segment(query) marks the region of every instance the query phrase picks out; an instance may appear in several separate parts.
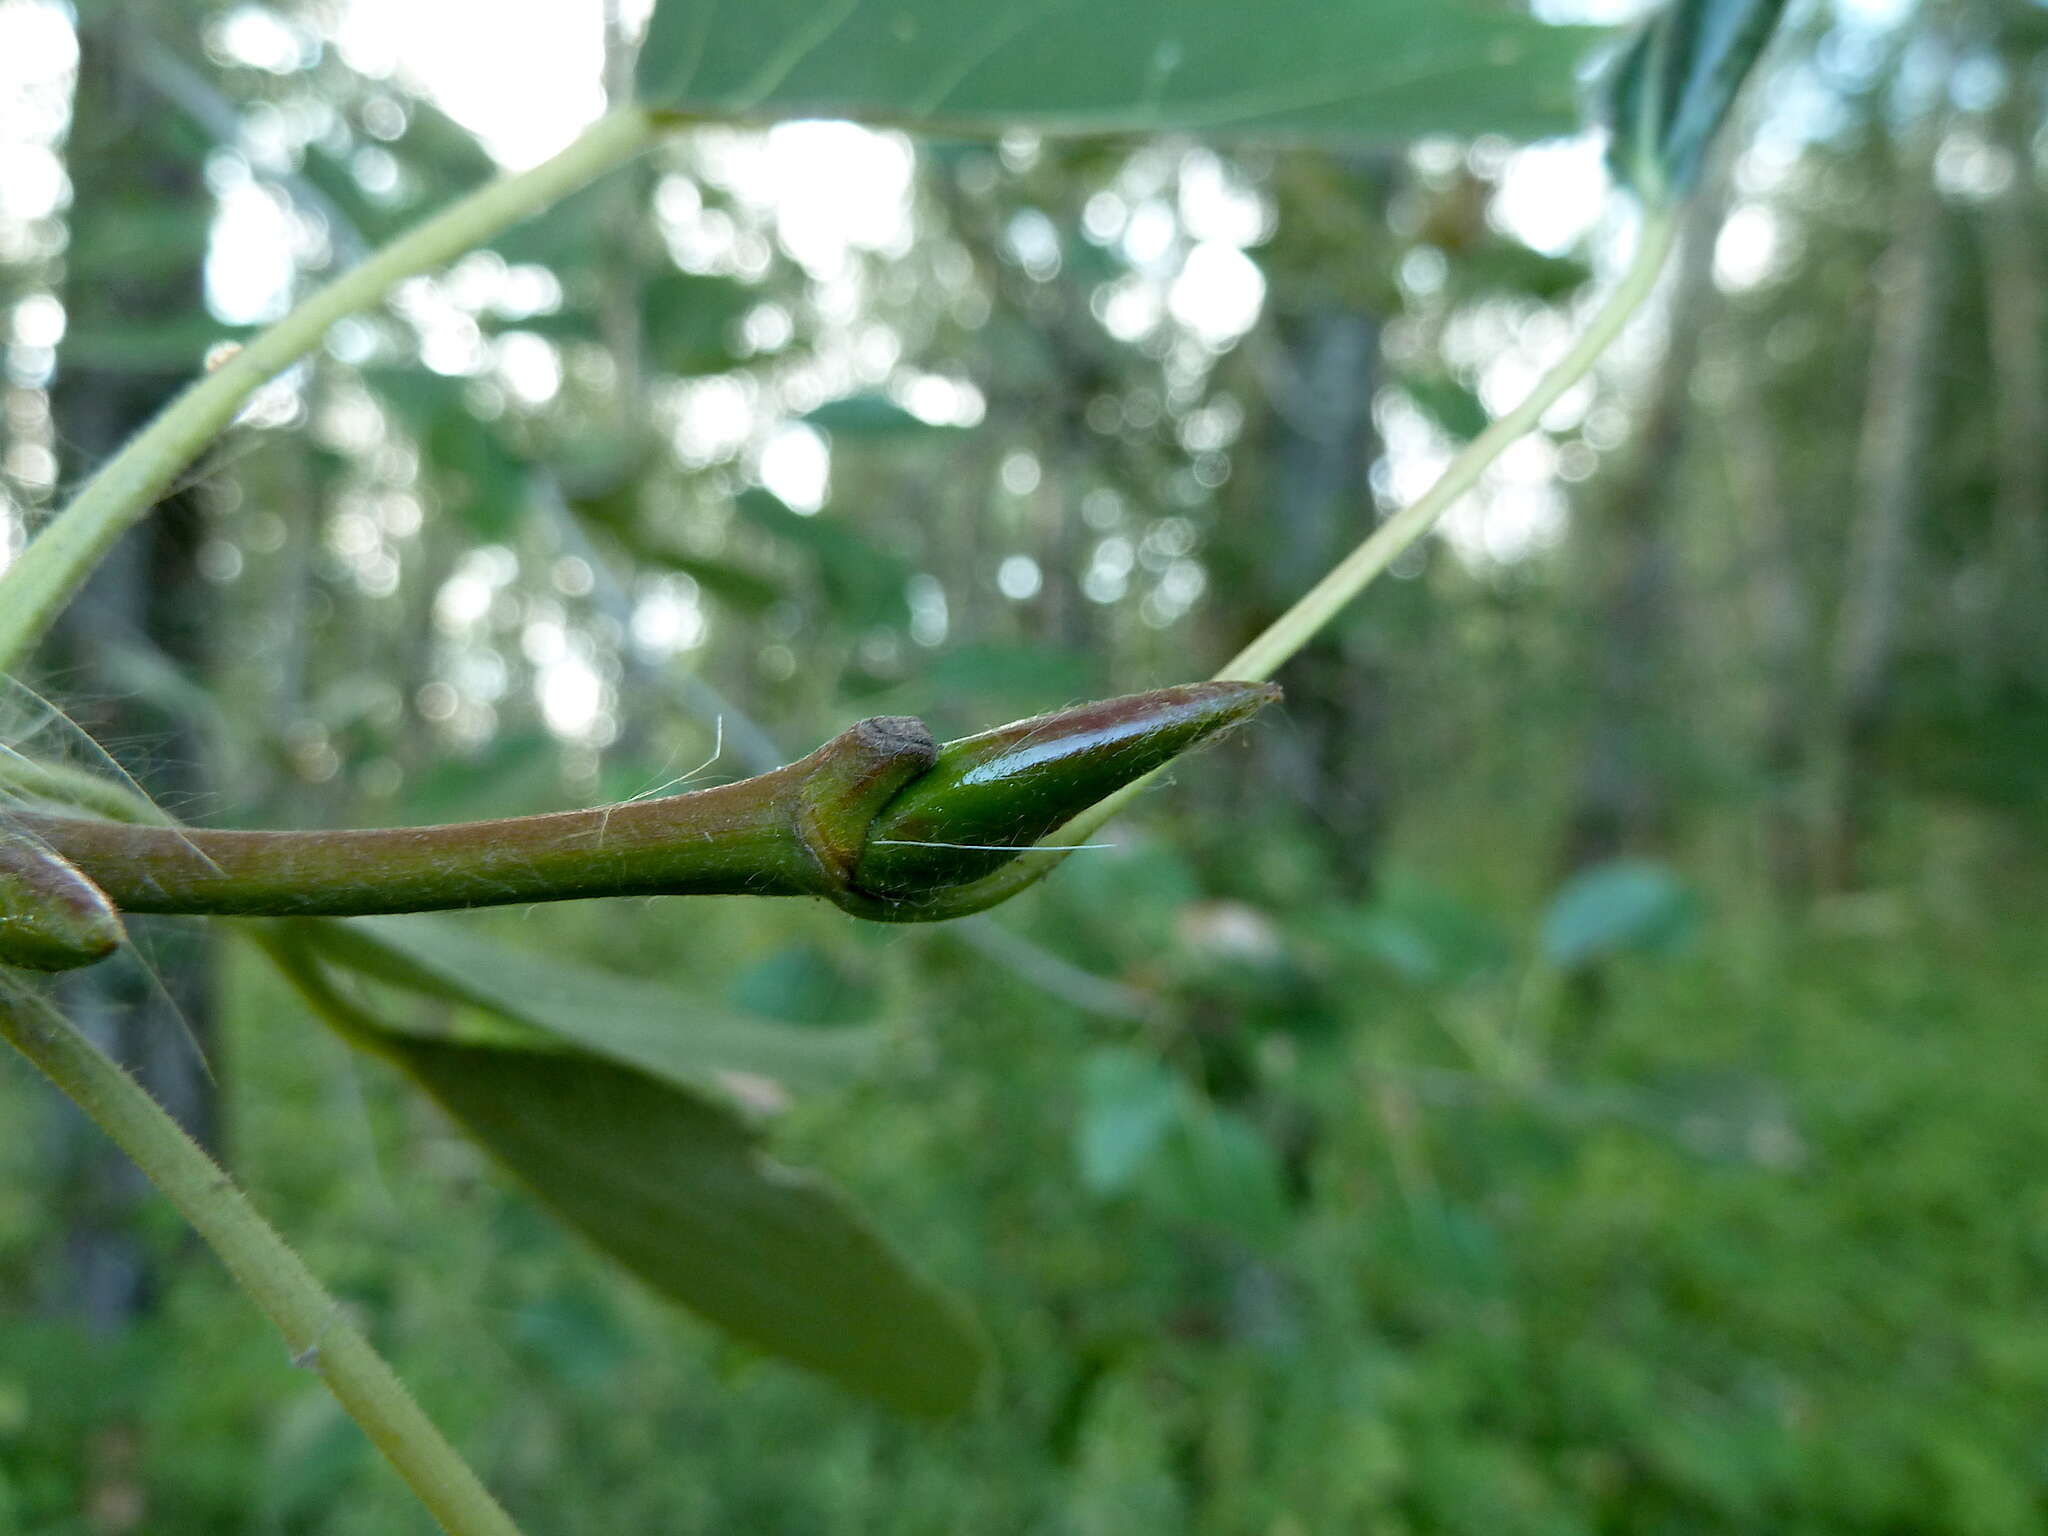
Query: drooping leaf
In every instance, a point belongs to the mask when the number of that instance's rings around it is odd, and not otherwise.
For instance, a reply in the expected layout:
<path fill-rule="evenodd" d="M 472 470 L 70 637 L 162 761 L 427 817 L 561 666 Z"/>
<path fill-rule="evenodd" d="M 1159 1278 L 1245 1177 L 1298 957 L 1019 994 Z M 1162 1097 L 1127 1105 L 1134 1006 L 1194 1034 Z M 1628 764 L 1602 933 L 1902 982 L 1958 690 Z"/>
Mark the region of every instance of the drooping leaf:
<path fill-rule="evenodd" d="M 962 5 L 949 0 L 836 0 L 762 0 L 740 9 L 664 0 L 655 10 L 639 61 L 638 91 L 648 106 L 713 114 L 870 120 L 961 135 L 1024 127 L 1055 133 L 1119 133 L 1188 130 L 1276 139 L 1395 140 L 1426 133 L 1539 134 L 1567 130 L 1574 123 L 1572 69 L 1584 32 L 1541 25 L 1516 8 L 1449 0 L 1418 6 L 1402 0 L 1272 0 L 1261 6 L 1138 0 L 1108 7 L 1065 0 L 1023 8 Z"/>
<path fill-rule="evenodd" d="M 308 1001 L 345 1034 L 400 1067 L 555 1215 L 654 1289 L 751 1344 L 903 1411 L 934 1417 L 959 1413 L 975 1401 L 989 1362 L 979 1329 L 958 1304 L 899 1257 L 845 1198 L 819 1178 L 769 1158 L 756 1130 L 719 1097 L 585 1052 L 429 1038 L 383 1021 L 336 988 L 332 972 L 334 923 L 268 927 L 265 944 Z M 389 946 L 369 945 L 372 965 L 387 981 L 441 984 L 436 972 Z"/>
<path fill-rule="evenodd" d="M 1541 947 L 1545 960 L 1563 970 L 1575 969 L 1620 953 L 1665 953 L 1682 945 L 1698 925 L 1699 907 L 1694 891 L 1668 867 L 1650 860 L 1623 859 L 1592 866 L 1573 876 L 1555 896 L 1544 920 Z"/>
<path fill-rule="evenodd" d="M 397 1040 L 397 1054 L 407 1071 L 546 1206 L 650 1285 L 747 1341 L 908 1413 L 947 1417 L 972 1405 L 987 1363 L 978 1330 L 957 1303 L 907 1266 L 836 1191 L 815 1176 L 772 1160 L 742 1121 L 722 1108 L 635 1071 L 588 1057 Z"/>
<path fill-rule="evenodd" d="M 1602 105 L 1611 133 L 1608 157 L 1616 177 L 1654 206 L 1682 199 L 1695 184 L 1708 149 L 1784 11 L 1784 0 L 1672 0 L 1643 24 L 1609 68 Z"/>
<path fill-rule="evenodd" d="M 494 1015 L 499 1019 L 687 1087 L 713 1086 L 722 1072 L 750 1072 L 804 1086 L 840 1083 L 863 1065 L 874 1041 L 862 1032 L 842 1031 L 827 1035 L 762 1018 L 736 1017 L 674 989 L 492 942 L 457 919 L 415 916 L 347 919 L 307 925 L 308 939 L 323 960 L 384 982 Z"/>

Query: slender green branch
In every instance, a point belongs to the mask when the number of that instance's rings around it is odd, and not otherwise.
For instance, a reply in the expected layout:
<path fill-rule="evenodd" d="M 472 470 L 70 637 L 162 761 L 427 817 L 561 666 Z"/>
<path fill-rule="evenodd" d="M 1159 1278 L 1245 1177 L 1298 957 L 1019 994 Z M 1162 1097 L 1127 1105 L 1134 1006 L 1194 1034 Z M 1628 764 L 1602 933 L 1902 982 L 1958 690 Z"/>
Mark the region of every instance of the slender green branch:
<path fill-rule="evenodd" d="M 0 974 L 0 1033 L 108 1134 L 190 1222 L 279 1330 L 295 1363 L 316 1372 L 450 1536 L 518 1536 L 516 1527 L 337 1303 L 223 1171 L 122 1068 L 102 1053 L 50 1005 Z"/>
<path fill-rule="evenodd" d="M 1462 449 L 1423 497 L 1388 519 L 1278 619 L 1214 674 L 1216 680 L 1260 681 L 1271 677 L 1402 553 L 1424 536 L 1508 447 L 1536 425 L 1545 411 L 1589 372 L 1654 290 L 1676 235 L 1675 214 L 1668 210 L 1646 213 L 1630 267 L 1566 354 L 1541 377 L 1528 396 Z M 1154 770 L 1097 802 L 1049 835 L 1046 858 L 1013 862 L 983 879 L 938 893 L 917 910 L 919 919 L 938 920 L 970 914 L 1001 903 L 1052 871 L 1061 860 L 1056 848 L 1084 842 L 1146 790 L 1161 770 Z"/>
<path fill-rule="evenodd" d="M 938 746 L 915 718 L 880 717 L 858 723 L 796 763 L 742 781 L 668 797 L 556 814 L 440 826 L 326 831 L 215 831 L 19 811 L 7 818 L 18 837 L 22 915 L 39 923 L 36 952 L 90 963 L 80 914 L 35 909 L 33 900 L 82 876 L 124 911 L 245 916 L 345 916 L 623 895 L 821 895 L 861 917 L 912 921 L 929 892 L 976 879 L 1025 851 L 1082 807 L 1244 719 L 1279 694 L 1270 684 L 1209 681 L 1085 704 Z M 0 919 L 9 889 L 0 883 Z"/>
<path fill-rule="evenodd" d="M 1510 445 L 1527 433 L 1565 392 L 1586 376 L 1654 289 L 1673 242 L 1676 221 L 1668 214 L 1647 214 L 1630 268 L 1571 348 L 1540 380 L 1523 401 L 1493 422 L 1458 454 L 1425 494 L 1382 524 L 1277 620 L 1217 672 L 1218 679 L 1267 680 L 1402 553 L 1424 536 Z"/>
<path fill-rule="evenodd" d="M 666 125 L 652 113 L 630 107 L 598 121 L 561 153 L 535 167 L 494 181 L 435 215 L 301 302 L 290 313 L 188 388 L 98 472 L 71 503 L 38 533 L 0 583 L 0 674 L 16 670 L 114 539 L 146 514 L 184 470 L 228 424 L 255 390 L 316 347 L 334 322 L 377 301 L 401 279 L 430 270 L 489 240 L 499 232 L 650 145 Z"/>

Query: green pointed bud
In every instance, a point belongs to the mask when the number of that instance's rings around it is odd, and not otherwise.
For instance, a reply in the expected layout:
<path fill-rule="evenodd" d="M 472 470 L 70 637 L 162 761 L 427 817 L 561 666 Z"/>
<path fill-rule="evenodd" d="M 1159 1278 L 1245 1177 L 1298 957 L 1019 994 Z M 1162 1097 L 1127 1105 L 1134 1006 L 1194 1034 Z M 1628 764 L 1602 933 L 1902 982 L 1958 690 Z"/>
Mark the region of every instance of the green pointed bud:
<path fill-rule="evenodd" d="M 112 954 L 123 941 L 124 931 L 116 910 L 93 882 L 33 835 L 0 826 L 0 964 L 42 971 L 59 971 L 96 963 Z"/>
<path fill-rule="evenodd" d="M 1093 804 L 1254 713 L 1280 694 L 1272 684 L 1229 681 L 1186 685 L 1100 701 L 1014 723 L 942 745 L 934 765 L 899 792 L 875 817 L 852 873 L 858 890 L 881 899 L 910 898 L 982 878 Z"/>

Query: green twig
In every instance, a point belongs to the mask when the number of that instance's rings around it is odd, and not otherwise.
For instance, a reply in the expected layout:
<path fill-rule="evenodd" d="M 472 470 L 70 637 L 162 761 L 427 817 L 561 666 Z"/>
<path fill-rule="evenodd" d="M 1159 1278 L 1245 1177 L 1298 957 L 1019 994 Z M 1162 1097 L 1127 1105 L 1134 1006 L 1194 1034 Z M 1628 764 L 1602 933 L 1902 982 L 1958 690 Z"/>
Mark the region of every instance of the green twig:
<path fill-rule="evenodd" d="M 16 670 L 118 534 L 141 519 L 183 471 L 232 420 L 255 390 L 312 350 L 336 321 L 376 302 L 398 282 L 457 257 L 651 144 L 665 126 L 653 113 L 630 107 L 598 121 L 562 152 L 535 167 L 494 181 L 435 215 L 312 295 L 177 397 L 168 408 L 96 473 L 74 500 L 38 533 L 0 582 L 0 674 Z"/>
<path fill-rule="evenodd" d="M 1654 288 L 1674 239 L 1675 222 L 1669 214 L 1647 215 L 1629 270 L 1568 352 L 1540 380 L 1523 401 L 1496 420 L 1462 450 L 1423 496 L 1382 524 L 1287 611 L 1215 674 L 1218 679 L 1265 680 L 1290 659 L 1396 558 L 1425 535 L 1503 452 L 1536 425 L 1545 411 L 1593 368 Z"/>
<path fill-rule="evenodd" d="M 123 1149 L 201 1235 L 283 1336 L 294 1363 L 316 1372 L 450 1536 L 518 1536 L 516 1527 L 336 1302 L 227 1175 L 123 1069 L 96 1048 L 54 1008 L 0 974 L 0 1035 L 19 1050 Z"/>
<path fill-rule="evenodd" d="M 1008 725 L 940 746 L 915 718 L 879 717 L 858 723 L 798 762 L 732 784 L 594 809 L 440 826 L 309 831 L 228 831 L 128 823 L 27 810 L 10 813 L 24 898 L 87 879 L 122 911 L 235 916 L 346 916 L 627 895 L 821 895 L 859 916 L 916 922 L 927 893 L 976 879 L 1024 851 L 1093 800 L 1237 724 L 1279 695 L 1271 684 L 1211 681 L 1103 700 Z M 59 939 L 76 928 L 31 908 L 24 913 Z M 74 965 L 93 958 L 80 943 Z"/>

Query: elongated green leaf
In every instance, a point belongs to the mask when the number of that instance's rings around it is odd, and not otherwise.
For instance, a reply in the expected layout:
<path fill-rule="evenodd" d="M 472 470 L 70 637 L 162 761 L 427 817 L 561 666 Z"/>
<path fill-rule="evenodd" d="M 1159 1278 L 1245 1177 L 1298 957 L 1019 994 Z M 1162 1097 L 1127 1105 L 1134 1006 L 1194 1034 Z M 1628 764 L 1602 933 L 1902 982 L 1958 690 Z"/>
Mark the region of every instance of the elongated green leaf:
<path fill-rule="evenodd" d="M 330 971 L 334 933 L 363 932 L 357 924 L 270 924 L 265 945 L 309 1003 L 353 1041 L 373 1048 L 430 1093 L 459 1125 L 563 1221 L 659 1292 L 758 1348 L 808 1368 L 901 1411 L 936 1417 L 959 1413 L 974 1403 L 987 1367 L 985 1344 L 970 1315 L 893 1251 L 845 1198 L 818 1177 L 770 1159 L 756 1130 L 719 1098 L 583 1052 L 425 1038 L 377 1018 L 336 988 Z M 369 964 L 390 980 L 435 983 L 437 971 L 381 944 L 368 949 Z"/>
<path fill-rule="evenodd" d="M 1612 131 L 1609 155 L 1616 177 L 1653 205 L 1681 199 L 1695 184 L 1707 150 L 1784 11 L 1784 0 L 1674 0 L 1643 25 L 1610 69 L 1604 109 Z"/>
<path fill-rule="evenodd" d="M 458 919 L 411 916 L 337 920 L 299 925 L 322 959 L 384 982 L 471 1008 L 684 1087 L 714 1085 L 720 1072 L 747 1071 L 801 1086 L 841 1083 L 864 1064 L 876 1043 L 872 1033 L 847 1029 L 825 1032 L 726 1013 L 662 985 L 613 975 L 551 955 L 542 957 L 485 939 Z"/>
<path fill-rule="evenodd" d="M 1513 8 L 1453 0 L 1420 6 L 1409 0 L 1269 0 L 1260 6 L 1196 0 L 1131 0 L 1109 7 L 1070 0 L 998 7 L 934 0 L 758 0 L 742 8 L 663 0 L 651 21 L 637 81 L 643 102 L 661 108 L 741 116 L 841 117 L 971 133 L 1020 126 L 1065 133 L 1195 130 L 1282 139 L 1388 140 L 1435 132 L 1541 134 L 1573 125 L 1572 66 L 1585 34 L 1541 25 Z"/>
<path fill-rule="evenodd" d="M 814 1176 L 770 1159 L 737 1117 L 639 1073 L 587 1057 L 397 1041 L 406 1070 L 549 1208 L 641 1278 L 737 1336 L 906 1412 L 948 1416 L 972 1405 L 986 1365 L 980 1334 L 956 1302 L 907 1267 L 839 1194 Z"/>

